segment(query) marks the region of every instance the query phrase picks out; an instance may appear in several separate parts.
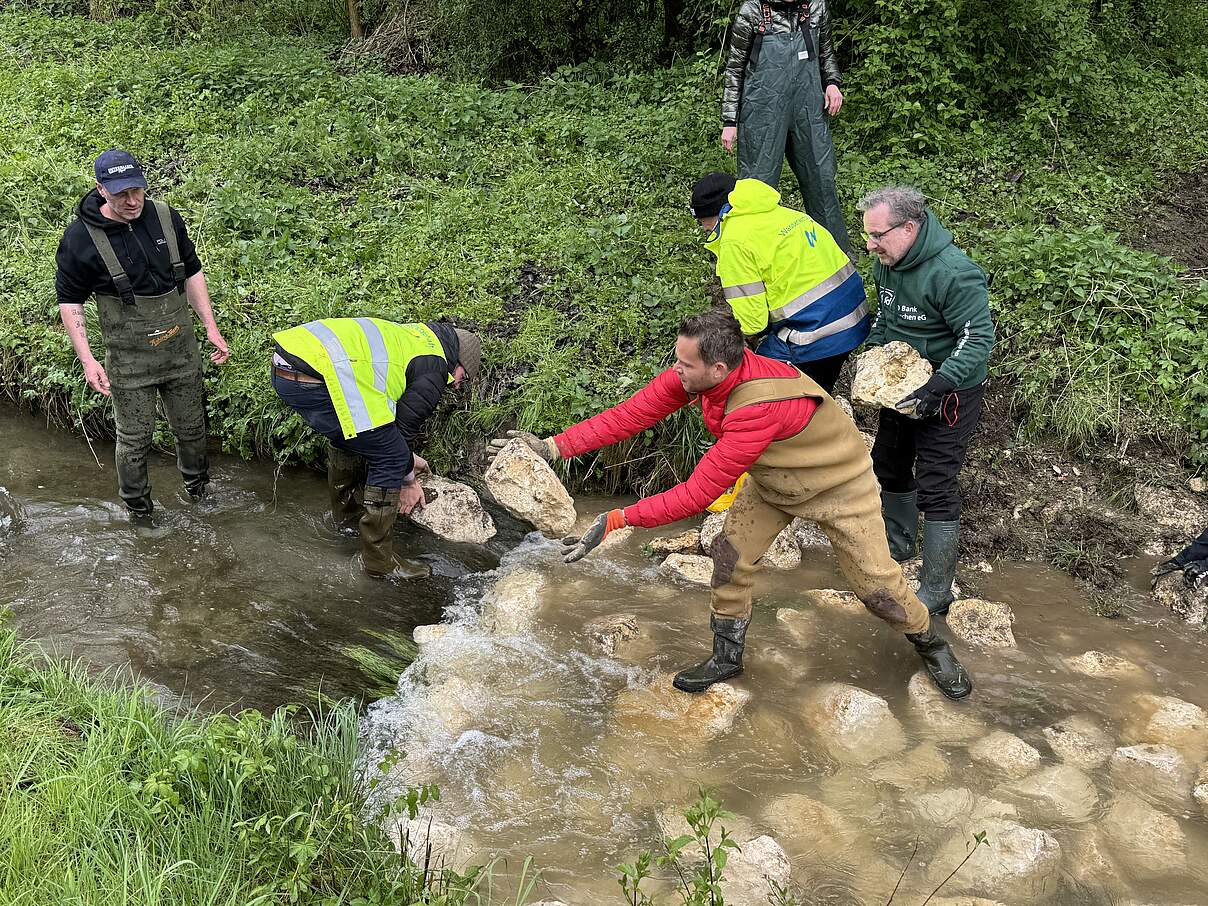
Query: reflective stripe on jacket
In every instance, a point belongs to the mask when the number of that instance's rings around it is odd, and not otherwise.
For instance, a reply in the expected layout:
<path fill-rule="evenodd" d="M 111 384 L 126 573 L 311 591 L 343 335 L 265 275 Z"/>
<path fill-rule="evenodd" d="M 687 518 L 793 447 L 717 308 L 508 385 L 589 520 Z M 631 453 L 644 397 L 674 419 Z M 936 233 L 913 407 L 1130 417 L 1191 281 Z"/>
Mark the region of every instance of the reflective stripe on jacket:
<path fill-rule="evenodd" d="M 726 298 L 748 337 L 769 331 L 757 350 L 761 355 L 796 364 L 816 360 L 852 350 L 868 336 L 870 321 L 862 278 L 828 231 L 805 214 L 779 205 L 780 193 L 756 179 L 739 179 L 729 197 L 730 210 L 722 216 L 717 237 L 705 244 L 717 257 L 717 272 Z"/>
<path fill-rule="evenodd" d="M 407 384 L 406 370 L 410 362 L 420 356 L 437 356 L 444 360 L 445 352 L 435 333 L 425 324 L 399 324 L 375 318 L 334 318 L 314 321 L 273 334 L 273 338 L 285 351 L 301 359 L 323 377 L 346 439 L 395 421 L 397 401 L 404 395 Z"/>

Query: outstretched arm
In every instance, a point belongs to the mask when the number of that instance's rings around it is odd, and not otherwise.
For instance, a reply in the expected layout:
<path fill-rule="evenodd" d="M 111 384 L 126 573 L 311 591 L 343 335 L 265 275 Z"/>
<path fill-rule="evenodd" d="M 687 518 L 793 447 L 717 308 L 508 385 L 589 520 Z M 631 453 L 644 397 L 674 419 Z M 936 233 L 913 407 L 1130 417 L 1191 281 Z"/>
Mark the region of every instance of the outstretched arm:
<path fill-rule="evenodd" d="M 667 369 L 627 400 L 569 428 L 553 438 L 561 458 L 571 458 L 633 437 L 688 404 L 690 398 L 673 370 Z"/>

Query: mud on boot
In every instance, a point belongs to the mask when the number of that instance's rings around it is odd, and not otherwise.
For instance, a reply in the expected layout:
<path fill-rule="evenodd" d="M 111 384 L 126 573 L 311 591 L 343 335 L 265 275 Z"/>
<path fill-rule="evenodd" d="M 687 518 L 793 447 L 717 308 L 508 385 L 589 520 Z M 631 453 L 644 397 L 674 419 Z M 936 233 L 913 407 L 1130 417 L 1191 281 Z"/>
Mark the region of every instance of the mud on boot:
<path fill-rule="evenodd" d="M 742 657 L 745 643 L 745 635 L 751 618 L 725 618 L 712 615 L 710 623 L 714 635 L 713 652 L 709 658 L 697 665 L 677 673 L 673 680 L 674 687 L 685 692 L 695 693 L 702 692 L 715 683 L 724 681 L 743 673 Z"/>
<path fill-rule="evenodd" d="M 393 528 L 398 516 L 400 490 L 366 486 L 364 492 L 364 512 L 358 523 L 362 544 L 362 557 L 365 571 L 375 577 L 387 576 L 396 567 L 393 551 Z"/>
<path fill-rule="evenodd" d="M 906 638 L 913 644 L 923 661 L 932 680 L 944 695 L 951 699 L 960 699 L 970 694 L 973 688 L 972 680 L 967 672 L 957 659 L 948 642 L 929 628 L 920 633 L 906 634 Z"/>

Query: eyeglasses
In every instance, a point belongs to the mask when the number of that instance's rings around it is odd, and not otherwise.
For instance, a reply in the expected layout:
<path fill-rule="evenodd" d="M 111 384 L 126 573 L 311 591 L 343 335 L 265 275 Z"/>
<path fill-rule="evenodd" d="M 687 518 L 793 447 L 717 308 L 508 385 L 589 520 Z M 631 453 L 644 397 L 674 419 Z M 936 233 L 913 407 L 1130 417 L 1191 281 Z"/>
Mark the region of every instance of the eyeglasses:
<path fill-rule="evenodd" d="M 884 231 L 874 232 L 864 231 L 862 235 L 868 240 L 879 243 L 884 236 L 893 231 L 905 225 L 908 221 L 902 221 L 893 225 Z"/>

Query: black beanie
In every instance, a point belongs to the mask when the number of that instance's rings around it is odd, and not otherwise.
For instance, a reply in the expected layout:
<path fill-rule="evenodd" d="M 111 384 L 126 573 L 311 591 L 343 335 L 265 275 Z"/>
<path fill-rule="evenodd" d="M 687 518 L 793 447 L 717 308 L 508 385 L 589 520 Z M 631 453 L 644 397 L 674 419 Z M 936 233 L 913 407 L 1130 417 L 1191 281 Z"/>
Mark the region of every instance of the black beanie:
<path fill-rule="evenodd" d="M 728 201 L 728 195 L 735 188 L 736 180 L 734 176 L 719 172 L 711 172 L 700 178 L 693 187 L 691 198 L 691 213 L 698 220 L 717 216 Z"/>

